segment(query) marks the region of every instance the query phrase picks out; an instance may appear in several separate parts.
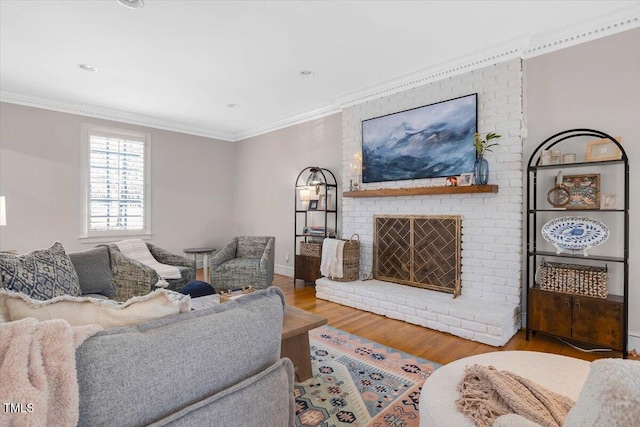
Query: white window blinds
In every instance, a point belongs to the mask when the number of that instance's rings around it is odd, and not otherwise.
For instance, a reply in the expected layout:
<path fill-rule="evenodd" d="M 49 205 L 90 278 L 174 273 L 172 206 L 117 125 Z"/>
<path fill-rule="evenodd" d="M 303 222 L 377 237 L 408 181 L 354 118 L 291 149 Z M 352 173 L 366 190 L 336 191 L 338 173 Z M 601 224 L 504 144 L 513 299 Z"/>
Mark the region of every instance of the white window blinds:
<path fill-rule="evenodd" d="M 136 236 L 144 238 L 150 236 L 150 206 L 149 181 L 150 134 L 121 129 L 109 128 L 86 124 L 82 124 L 83 139 L 84 199 L 85 223 L 82 237 L 104 239 L 96 241 L 109 241 L 119 236 Z"/>

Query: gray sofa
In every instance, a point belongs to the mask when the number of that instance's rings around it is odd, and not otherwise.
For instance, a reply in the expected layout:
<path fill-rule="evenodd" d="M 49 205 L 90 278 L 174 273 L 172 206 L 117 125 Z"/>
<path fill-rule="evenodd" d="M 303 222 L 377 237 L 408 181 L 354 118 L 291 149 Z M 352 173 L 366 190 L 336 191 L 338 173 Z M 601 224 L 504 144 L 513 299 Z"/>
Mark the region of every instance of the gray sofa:
<path fill-rule="evenodd" d="M 261 426 L 283 427 L 295 425 L 293 385 L 294 377 L 293 366 L 289 359 L 280 358 L 281 335 L 284 305 L 284 297 L 280 289 L 272 287 L 214 307 L 145 323 L 134 327 L 119 328 L 101 332 L 85 341 L 76 351 L 76 359 L 80 397 L 80 426 L 131 426 L 154 425 L 242 427 Z"/>
<path fill-rule="evenodd" d="M 229 290 L 234 290 L 250 286 L 259 289 L 268 288 L 272 283 L 274 276 L 275 237 L 269 236 L 240 236 L 235 238 L 223 248 L 215 253 L 213 257 L 209 282 L 217 292 Z"/>

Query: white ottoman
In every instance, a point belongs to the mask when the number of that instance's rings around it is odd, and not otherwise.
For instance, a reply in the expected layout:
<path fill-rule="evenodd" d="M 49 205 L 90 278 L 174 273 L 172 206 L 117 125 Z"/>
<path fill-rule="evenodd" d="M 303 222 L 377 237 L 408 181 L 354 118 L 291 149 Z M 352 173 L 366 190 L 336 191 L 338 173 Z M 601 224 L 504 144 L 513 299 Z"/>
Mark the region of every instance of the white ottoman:
<path fill-rule="evenodd" d="M 463 376 L 464 371 L 467 366 L 475 364 L 495 367 L 499 370 L 507 370 L 529 379 L 550 390 L 576 400 L 585 381 L 590 371 L 590 362 L 579 359 L 546 353 L 523 351 L 506 351 L 502 352 L 492 352 L 460 359 L 443 366 L 435 371 L 425 382 L 422 389 L 419 403 L 420 427 L 433 427 L 437 426 L 448 427 L 474 427 L 474 423 L 457 410 L 455 402 L 459 397 L 457 387 Z"/>

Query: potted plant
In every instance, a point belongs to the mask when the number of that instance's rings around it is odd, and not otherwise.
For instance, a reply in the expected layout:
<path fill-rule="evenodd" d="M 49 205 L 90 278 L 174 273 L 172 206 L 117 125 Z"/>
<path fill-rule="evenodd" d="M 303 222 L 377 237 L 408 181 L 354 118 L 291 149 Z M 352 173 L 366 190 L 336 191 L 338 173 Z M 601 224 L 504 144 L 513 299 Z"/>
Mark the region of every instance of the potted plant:
<path fill-rule="evenodd" d="M 501 135 L 492 132 L 488 132 L 483 140 L 480 133 L 475 133 L 474 138 L 474 145 L 476 149 L 476 158 L 474 168 L 474 177 L 476 185 L 486 185 L 488 182 L 489 167 L 488 162 L 484 157 L 484 153 L 492 151 L 492 147 L 498 145 L 498 143 L 489 141 L 501 138 Z"/>

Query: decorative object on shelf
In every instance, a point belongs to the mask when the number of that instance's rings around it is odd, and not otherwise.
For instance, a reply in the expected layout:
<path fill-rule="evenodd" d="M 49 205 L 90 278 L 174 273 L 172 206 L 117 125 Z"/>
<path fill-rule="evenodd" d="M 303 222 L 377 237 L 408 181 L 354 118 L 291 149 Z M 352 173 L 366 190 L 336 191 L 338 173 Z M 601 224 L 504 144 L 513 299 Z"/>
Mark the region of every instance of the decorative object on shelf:
<path fill-rule="evenodd" d="M 553 165 L 557 165 L 561 164 L 561 150 L 557 149 L 553 149 L 549 151 L 551 152 L 550 157 L 550 164 Z"/>
<path fill-rule="evenodd" d="M 457 179 L 459 179 L 455 176 L 451 176 L 446 178 L 446 186 L 449 187 L 453 187 L 457 186 Z"/>
<path fill-rule="evenodd" d="M 602 198 L 602 209 L 610 210 L 614 210 L 617 209 L 617 194 L 604 194 Z"/>
<path fill-rule="evenodd" d="M 556 181 L 554 187 L 548 191 L 547 196 L 547 201 L 553 206 L 557 208 L 566 206 L 570 201 L 571 194 L 568 188 L 564 185 L 563 180 L 563 176 L 562 171 L 559 171 L 556 177 Z"/>
<path fill-rule="evenodd" d="M 474 152 L 470 144 L 477 129 L 477 93 L 466 96 L 362 121 L 362 183 L 456 176 L 473 170 Z"/>
<path fill-rule="evenodd" d="M 465 174 L 461 174 L 458 178 L 458 185 L 461 186 L 469 186 L 473 184 L 473 180 L 474 174 L 472 173 L 463 173 Z"/>
<path fill-rule="evenodd" d="M 584 175 L 572 175 L 564 176 L 563 181 L 563 185 L 567 187 L 570 194 L 570 198 L 569 203 L 565 206 L 569 209 L 599 209 L 600 205 L 600 174 L 586 174 Z"/>
<path fill-rule="evenodd" d="M 541 228 L 543 238 L 554 246 L 558 255 L 565 252 L 574 254 L 580 251 L 586 258 L 590 249 L 603 243 L 609 238 L 609 230 L 605 224 L 594 219 L 583 217 L 559 217 L 548 222 Z"/>
<path fill-rule="evenodd" d="M 309 203 L 308 210 L 317 210 L 318 208 L 318 200 L 316 199 L 314 200 L 310 200 Z"/>
<path fill-rule="evenodd" d="M 611 140 L 607 138 L 600 139 L 589 142 L 586 148 L 585 155 L 585 162 L 620 160 L 622 157 L 622 152 L 618 146 Z M 622 142 L 622 136 L 618 136 L 614 138 L 620 143 Z"/>
<path fill-rule="evenodd" d="M 607 267 L 548 262 L 543 259 L 537 273 L 537 282 L 542 290 L 552 291 L 573 294 L 583 295 L 600 298 L 607 298 L 608 294 L 608 282 Z"/>
<path fill-rule="evenodd" d="M 325 185 L 325 181 L 324 178 L 320 172 L 320 168 L 314 167 L 310 168 L 311 173 L 307 179 L 306 184 L 308 186 L 315 186 L 316 194 L 320 194 L 320 186 Z"/>
<path fill-rule="evenodd" d="M 354 154 L 354 162 L 349 164 L 350 172 L 350 191 L 357 191 L 360 185 L 360 181 L 362 168 L 362 154 L 358 152 Z"/>
<path fill-rule="evenodd" d="M 318 204 L 318 209 L 322 210 L 331 209 L 333 205 L 332 204 L 332 194 L 327 194 L 326 197 L 323 193 L 319 195 Z"/>
<path fill-rule="evenodd" d="M 574 153 L 568 153 L 563 155 L 562 156 L 562 163 L 564 164 L 568 164 L 575 163 L 576 161 L 576 154 Z"/>
<path fill-rule="evenodd" d="M 299 193 L 300 193 L 300 199 L 302 204 L 302 208 L 304 209 L 308 209 L 310 200 L 311 200 L 311 191 L 307 189 L 301 189 Z"/>
<path fill-rule="evenodd" d="M 489 167 L 488 161 L 484 158 L 485 152 L 492 152 L 492 147 L 499 144 L 496 142 L 490 142 L 491 140 L 501 138 L 501 135 L 492 132 L 486 133 L 485 139 L 482 139 L 479 133 L 475 133 L 474 138 L 474 144 L 476 151 L 476 157 L 474 165 L 474 181 L 476 185 L 485 185 L 488 183 Z"/>
<path fill-rule="evenodd" d="M 316 257 L 321 257 L 322 251 L 322 241 L 318 242 L 300 242 L 300 254 L 302 255 Z"/>
<path fill-rule="evenodd" d="M 551 154 L 549 150 L 542 150 L 541 154 L 541 158 L 540 158 L 542 167 L 543 166 L 546 166 L 551 165 Z"/>

